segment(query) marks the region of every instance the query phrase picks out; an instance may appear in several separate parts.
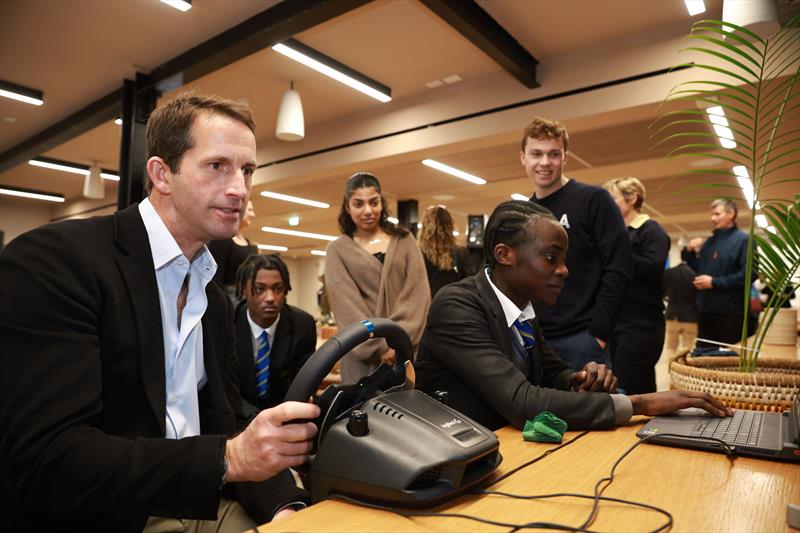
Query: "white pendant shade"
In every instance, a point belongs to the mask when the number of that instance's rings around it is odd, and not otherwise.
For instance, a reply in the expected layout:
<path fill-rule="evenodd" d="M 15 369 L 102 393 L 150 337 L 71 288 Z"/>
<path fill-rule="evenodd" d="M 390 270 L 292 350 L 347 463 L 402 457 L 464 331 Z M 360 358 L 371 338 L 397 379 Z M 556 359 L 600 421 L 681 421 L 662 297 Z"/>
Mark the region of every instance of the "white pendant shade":
<path fill-rule="evenodd" d="M 767 38 L 776 32 L 780 27 L 778 20 L 777 6 L 775 0 L 724 0 L 723 7 L 723 21 L 744 27 L 763 38 Z"/>
<path fill-rule="evenodd" d="M 101 170 L 97 165 L 93 165 L 85 178 L 83 190 L 83 196 L 92 199 L 103 199 L 105 196 L 105 187 L 101 175 Z"/>
<path fill-rule="evenodd" d="M 304 116 L 300 94 L 292 88 L 285 92 L 282 98 L 278 113 L 276 129 L 276 137 L 281 140 L 288 141 L 301 141 L 304 137 Z"/>

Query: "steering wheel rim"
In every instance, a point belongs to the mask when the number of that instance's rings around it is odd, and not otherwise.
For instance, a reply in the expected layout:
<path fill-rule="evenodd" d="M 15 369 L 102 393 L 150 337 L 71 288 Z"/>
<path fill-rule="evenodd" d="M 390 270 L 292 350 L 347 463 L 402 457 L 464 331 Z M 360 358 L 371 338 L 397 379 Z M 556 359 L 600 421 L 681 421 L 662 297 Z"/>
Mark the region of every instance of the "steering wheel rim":
<path fill-rule="evenodd" d="M 315 395 L 324 378 L 333 368 L 336 362 L 358 345 L 372 338 L 384 338 L 390 348 L 395 349 L 396 359 L 391 371 L 400 376 L 405 376 L 405 364 L 412 359 L 412 346 L 410 338 L 403 328 L 391 320 L 382 318 L 371 318 L 348 326 L 327 341 L 309 357 L 292 382 L 286 395 L 285 401 L 293 401 L 304 402 Z"/>

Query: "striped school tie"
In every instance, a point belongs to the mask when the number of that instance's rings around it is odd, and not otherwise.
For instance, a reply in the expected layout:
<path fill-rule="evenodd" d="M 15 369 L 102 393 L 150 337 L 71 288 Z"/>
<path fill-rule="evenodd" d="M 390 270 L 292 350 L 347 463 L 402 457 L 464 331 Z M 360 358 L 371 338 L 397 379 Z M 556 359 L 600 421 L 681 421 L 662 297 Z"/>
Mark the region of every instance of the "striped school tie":
<path fill-rule="evenodd" d="M 264 398 L 267 396 L 268 388 L 270 361 L 268 354 L 270 347 L 268 335 L 264 330 L 259 338 L 259 347 L 256 360 L 256 393 L 259 398 Z"/>
<path fill-rule="evenodd" d="M 522 321 L 518 319 L 514 322 L 514 326 L 520 334 L 522 338 L 524 347 L 527 350 L 529 350 L 535 346 L 536 342 L 534 334 L 534 330 L 532 324 L 528 321 Z"/>

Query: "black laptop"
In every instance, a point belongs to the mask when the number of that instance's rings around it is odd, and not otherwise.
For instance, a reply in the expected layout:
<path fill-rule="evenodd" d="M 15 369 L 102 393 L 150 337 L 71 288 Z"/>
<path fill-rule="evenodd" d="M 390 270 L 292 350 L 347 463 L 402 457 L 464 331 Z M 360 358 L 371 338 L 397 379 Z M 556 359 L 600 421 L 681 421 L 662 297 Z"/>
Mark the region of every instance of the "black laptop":
<path fill-rule="evenodd" d="M 781 413 L 775 413 L 747 410 L 736 410 L 733 417 L 716 417 L 698 409 L 685 409 L 671 415 L 653 417 L 637 434 L 639 438 L 650 437 L 646 442 L 727 453 L 729 449 L 719 441 L 723 441 L 735 454 L 784 461 L 800 462 L 800 393 L 795 397 L 792 410 Z"/>

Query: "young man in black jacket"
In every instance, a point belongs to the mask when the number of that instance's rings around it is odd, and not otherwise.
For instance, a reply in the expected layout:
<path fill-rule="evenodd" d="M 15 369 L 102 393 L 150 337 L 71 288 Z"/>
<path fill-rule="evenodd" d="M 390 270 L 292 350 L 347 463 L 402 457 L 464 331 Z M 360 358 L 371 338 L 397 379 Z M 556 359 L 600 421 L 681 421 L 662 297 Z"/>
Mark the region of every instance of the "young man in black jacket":
<path fill-rule="evenodd" d="M 572 369 L 579 370 L 589 361 L 608 362 L 604 351 L 632 279 L 632 256 L 630 240 L 621 215 L 609 193 L 600 187 L 580 183 L 563 175 L 563 169 L 567 159 L 568 133 L 561 123 L 542 118 L 535 118 L 525 129 L 521 144 L 520 161 L 533 186 L 534 192 L 530 200 L 549 209 L 569 235 L 570 248 L 566 258 L 566 265 L 571 273 L 555 306 L 547 307 L 537 305 L 536 310 L 544 334 L 555 351 Z"/>

